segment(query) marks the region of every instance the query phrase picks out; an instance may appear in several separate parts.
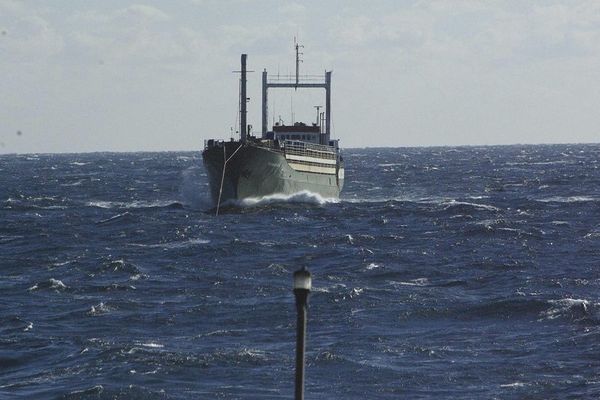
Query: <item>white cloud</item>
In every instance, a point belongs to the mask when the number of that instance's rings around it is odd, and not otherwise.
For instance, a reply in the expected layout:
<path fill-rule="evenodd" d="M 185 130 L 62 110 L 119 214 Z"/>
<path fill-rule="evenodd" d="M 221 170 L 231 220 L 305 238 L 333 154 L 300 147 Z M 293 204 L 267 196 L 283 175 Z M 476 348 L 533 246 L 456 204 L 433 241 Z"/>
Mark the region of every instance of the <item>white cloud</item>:
<path fill-rule="evenodd" d="M 6 13 L 1 16 L 0 24 L 3 33 L 0 37 L 0 49 L 3 49 L 5 53 L 1 62 L 7 62 L 12 59 L 16 61 L 30 61 L 55 55 L 61 52 L 64 48 L 64 39 L 51 25 L 47 20 L 38 15 L 22 13 L 19 8 L 15 8 L 16 13 Z"/>
<path fill-rule="evenodd" d="M 158 8 L 146 5 L 138 4 L 134 4 L 124 9 L 119 11 L 119 13 L 127 15 L 128 17 L 131 16 L 134 18 L 149 21 L 167 21 L 171 19 L 169 15 Z"/>
<path fill-rule="evenodd" d="M 139 0 L 112 6 L 106 3 L 35 3 L 0 0 L 0 29 L 8 33 L 0 36 L 0 77 L 4 96 L 0 96 L 0 119 L 16 129 L 60 132 L 55 135 L 65 149 L 102 149 L 167 148 L 172 142 L 160 135 L 177 125 L 181 143 L 185 143 L 184 131 L 189 133 L 189 147 L 196 148 L 199 125 L 205 133 L 226 131 L 236 113 L 237 79 L 229 72 L 238 68 L 239 52 L 249 53 L 251 69 L 285 73 L 294 70 L 292 40 L 298 33 L 305 52 L 301 72 L 314 73 L 334 69 L 334 124 L 345 146 L 516 142 L 521 141 L 586 141 L 595 134 L 600 118 L 592 106 L 600 102 L 594 83 L 600 80 L 600 2 L 583 0 L 567 1 L 409 1 L 379 0 L 375 5 L 362 1 L 324 2 L 315 8 L 303 1 L 192 0 L 146 4 Z M 256 123 L 260 121 L 260 75 L 250 74 L 250 119 Z M 288 112 L 289 97 L 286 93 L 278 105 Z M 309 100 L 307 115 L 312 119 L 313 101 Z M 85 139 L 92 131 L 95 142 Z M 358 109 L 362 118 L 355 118 Z"/>

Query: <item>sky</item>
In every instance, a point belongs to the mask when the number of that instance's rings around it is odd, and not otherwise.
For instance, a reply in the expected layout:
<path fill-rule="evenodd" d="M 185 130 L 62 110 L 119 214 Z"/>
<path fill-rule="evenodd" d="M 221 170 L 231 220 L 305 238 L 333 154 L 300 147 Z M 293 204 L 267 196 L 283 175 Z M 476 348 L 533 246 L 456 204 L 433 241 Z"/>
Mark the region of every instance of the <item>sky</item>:
<path fill-rule="evenodd" d="M 300 73 L 317 74 L 332 70 L 332 135 L 340 140 L 342 148 L 511 144 L 522 143 L 582 143 L 600 142 L 600 0 L 417 1 L 401 0 L 288 1 L 278 0 L 84 0 L 0 0 L 0 153 L 202 150 L 205 138 L 229 138 L 236 126 L 238 103 L 240 53 L 248 53 L 249 81 L 249 123 L 260 133 L 261 71 L 266 68 L 271 74 L 294 72 L 294 36 L 304 46 Z M 313 122 L 317 113 L 312 106 L 325 104 L 323 89 L 301 91 L 283 90 L 270 92 L 270 120 Z"/>

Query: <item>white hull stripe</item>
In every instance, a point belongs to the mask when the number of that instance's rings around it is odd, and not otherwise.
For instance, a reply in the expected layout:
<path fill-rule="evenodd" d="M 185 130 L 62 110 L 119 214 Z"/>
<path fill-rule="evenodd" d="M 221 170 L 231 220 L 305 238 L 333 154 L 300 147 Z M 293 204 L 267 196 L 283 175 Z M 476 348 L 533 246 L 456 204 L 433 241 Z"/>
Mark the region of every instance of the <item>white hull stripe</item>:
<path fill-rule="evenodd" d="M 302 164 L 299 164 L 290 162 L 289 164 L 293 169 L 297 171 L 310 172 L 318 173 L 335 175 L 336 173 L 336 169 L 334 168 L 321 167 Z"/>
<path fill-rule="evenodd" d="M 286 159 L 291 160 L 302 161 L 316 163 L 323 164 L 336 165 L 336 160 L 334 159 L 329 159 L 310 157 L 295 155 L 290 154 L 286 154 Z"/>

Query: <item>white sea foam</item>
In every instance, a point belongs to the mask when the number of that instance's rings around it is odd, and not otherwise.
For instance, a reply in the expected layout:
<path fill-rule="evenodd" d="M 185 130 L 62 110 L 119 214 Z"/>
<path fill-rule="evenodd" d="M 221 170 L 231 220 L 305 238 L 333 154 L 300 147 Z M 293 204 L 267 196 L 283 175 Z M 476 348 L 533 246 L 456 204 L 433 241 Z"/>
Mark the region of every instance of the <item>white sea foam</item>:
<path fill-rule="evenodd" d="M 210 209 L 212 206 L 212 201 L 209 195 L 208 183 L 206 182 L 204 169 L 197 166 L 192 166 L 181 172 L 181 181 L 179 189 L 179 195 L 185 205 L 193 209 L 200 210 Z"/>
<path fill-rule="evenodd" d="M 519 382 L 513 382 L 515 383 L 506 384 L 502 384 L 499 386 L 505 388 L 510 387 L 524 387 L 525 385 L 525 383 Z"/>
<path fill-rule="evenodd" d="M 425 286 L 430 283 L 429 282 L 427 278 L 419 278 L 408 281 L 390 281 L 389 283 L 394 286 L 398 285 L 403 286 Z"/>
<path fill-rule="evenodd" d="M 483 204 L 467 202 L 460 201 L 454 200 L 450 200 L 452 201 L 443 202 L 441 205 L 445 206 L 446 208 L 447 209 L 454 206 L 459 206 L 461 205 L 473 207 L 479 210 L 494 211 L 500 211 L 500 209 L 494 206 Z"/>
<path fill-rule="evenodd" d="M 98 221 L 97 225 L 98 224 L 102 224 L 114 221 L 130 215 L 132 215 L 128 212 L 126 212 L 124 213 L 118 214 L 109 218 Z"/>
<path fill-rule="evenodd" d="M 150 244 L 139 244 L 133 243 L 128 245 L 132 246 L 148 248 L 158 248 L 171 249 L 186 248 L 204 244 L 210 243 L 209 239 L 192 238 L 184 241 L 175 241 L 162 243 Z"/>
<path fill-rule="evenodd" d="M 40 289 L 40 286 L 42 289 L 46 288 L 55 289 L 53 290 L 59 291 L 67 289 L 67 287 L 61 280 L 53 279 L 55 278 L 51 278 L 47 281 L 41 282 L 42 283 L 37 283 L 27 289 L 29 291 L 34 291 Z"/>
<path fill-rule="evenodd" d="M 547 198 L 540 199 L 536 199 L 536 201 L 547 203 L 551 202 L 564 203 L 588 202 L 600 201 L 600 199 L 597 197 L 583 195 L 581 196 L 555 196 Z"/>
<path fill-rule="evenodd" d="M 264 351 L 256 349 L 244 348 L 237 352 L 237 356 L 242 357 L 261 359 L 266 359 L 266 355 Z"/>
<path fill-rule="evenodd" d="M 99 304 L 91 306 L 90 310 L 88 311 L 88 315 L 94 316 L 104 314 L 112 310 L 113 309 L 105 304 L 106 303 L 101 302 Z"/>
<path fill-rule="evenodd" d="M 164 345 L 157 343 L 151 342 L 147 342 L 149 343 L 141 343 L 140 345 L 144 347 L 153 348 L 164 348 Z"/>
<path fill-rule="evenodd" d="M 83 166 L 91 164 L 88 162 L 83 162 L 73 161 L 75 162 L 71 162 L 70 165 L 79 166 Z"/>
<path fill-rule="evenodd" d="M 163 200 L 147 201 L 137 200 L 129 202 L 109 201 L 103 201 L 91 201 L 86 203 L 87 206 L 92 207 L 103 208 L 107 209 L 118 208 L 132 209 L 147 208 L 155 208 L 166 207 L 178 204 L 181 204 L 175 200 Z"/>
<path fill-rule="evenodd" d="M 71 183 L 65 183 L 60 185 L 60 186 L 65 187 L 70 187 L 79 186 L 85 181 L 83 180 L 79 180 Z"/>
<path fill-rule="evenodd" d="M 103 392 L 104 390 L 103 386 L 101 385 L 96 385 L 92 387 L 87 389 L 80 390 L 76 390 L 69 393 L 69 396 L 78 396 L 85 395 L 87 398 L 87 395 L 95 394 L 99 394 Z"/>
<path fill-rule="evenodd" d="M 574 308 L 580 308 L 586 314 L 592 304 L 589 300 L 582 299 L 564 298 L 565 299 L 553 300 L 548 300 L 548 303 L 552 305 L 552 307 L 540 313 L 540 317 L 547 319 L 555 319 L 570 313 Z"/>
<path fill-rule="evenodd" d="M 62 281 L 52 278 L 50 278 L 51 287 L 52 289 L 61 290 L 66 289 L 67 287 Z"/>
<path fill-rule="evenodd" d="M 377 269 L 381 267 L 380 265 L 373 263 L 369 263 L 371 264 L 367 265 L 366 269 L 369 270 Z"/>
<path fill-rule="evenodd" d="M 323 205 L 329 203 L 339 203 L 338 199 L 322 197 L 320 194 L 307 191 L 301 191 L 290 195 L 282 194 L 275 194 L 257 198 L 247 198 L 240 200 L 231 200 L 222 204 L 225 205 L 231 205 L 245 208 L 248 207 L 254 207 L 282 203 L 302 203 L 318 205 Z"/>

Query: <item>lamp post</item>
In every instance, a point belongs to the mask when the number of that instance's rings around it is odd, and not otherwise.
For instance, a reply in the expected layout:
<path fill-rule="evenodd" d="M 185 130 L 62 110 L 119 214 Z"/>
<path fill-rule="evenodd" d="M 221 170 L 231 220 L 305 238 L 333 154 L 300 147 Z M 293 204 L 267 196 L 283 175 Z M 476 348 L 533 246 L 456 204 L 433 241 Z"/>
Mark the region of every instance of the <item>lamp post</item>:
<path fill-rule="evenodd" d="M 311 275 L 307 269 L 304 267 L 294 273 L 294 293 L 296 301 L 297 315 L 297 332 L 296 355 L 295 400 L 304 400 L 304 380 L 305 358 L 305 348 L 306 322 L 308 303 L 308 298 L 311 288 Z"/>

